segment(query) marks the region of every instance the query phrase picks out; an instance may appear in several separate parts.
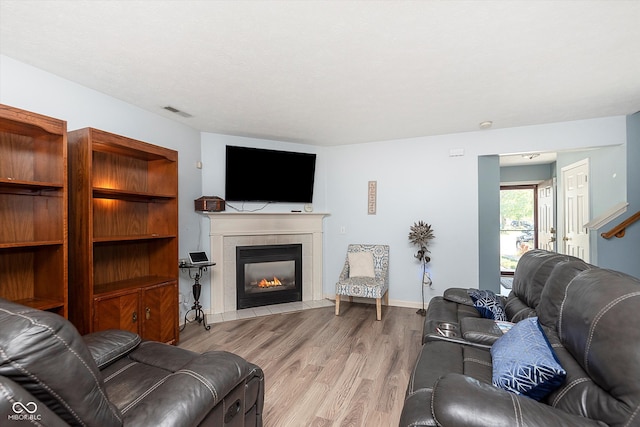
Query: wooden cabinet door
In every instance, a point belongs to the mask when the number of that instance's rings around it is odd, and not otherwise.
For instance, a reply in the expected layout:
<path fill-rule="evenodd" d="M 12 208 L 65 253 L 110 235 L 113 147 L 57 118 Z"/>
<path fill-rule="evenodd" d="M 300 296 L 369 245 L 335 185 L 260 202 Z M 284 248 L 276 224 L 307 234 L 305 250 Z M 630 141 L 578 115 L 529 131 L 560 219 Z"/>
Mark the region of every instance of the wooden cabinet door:
<path fill-rule="evenodd" d="M 135 292 L 128 293 L 116 296 L 101 297 L 95 298 L 94 315 L 94 321 L 93 330 L 97 331 L 109 329 L 119 329 L 126 330 L 140 334 L 140 326 L 142 319 L 139 307 L 140 295 L 137 289 Z"/>
<path fill-rule="evenodd" d="M 178 314 L 178 297 L 177 282 L 170 282 L 143 289 L 142 292 L 142 314 L 143 318 L 142 329 L 142 335 L 143 339 L 158 341 L 173 344 L 177 344 Z"/>

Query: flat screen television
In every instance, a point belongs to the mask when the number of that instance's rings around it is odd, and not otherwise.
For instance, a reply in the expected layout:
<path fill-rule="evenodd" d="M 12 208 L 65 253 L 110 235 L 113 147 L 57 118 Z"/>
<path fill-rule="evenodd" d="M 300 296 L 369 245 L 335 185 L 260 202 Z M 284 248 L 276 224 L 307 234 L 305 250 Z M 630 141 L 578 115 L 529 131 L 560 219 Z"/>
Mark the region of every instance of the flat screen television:
<path fill-rule="evenodd" d="M 225 200 L 232 201 L 311 203 L 313 196 L 316 154 L 293 152 L 234 146 L 226 146 L 225 187 Z"/>

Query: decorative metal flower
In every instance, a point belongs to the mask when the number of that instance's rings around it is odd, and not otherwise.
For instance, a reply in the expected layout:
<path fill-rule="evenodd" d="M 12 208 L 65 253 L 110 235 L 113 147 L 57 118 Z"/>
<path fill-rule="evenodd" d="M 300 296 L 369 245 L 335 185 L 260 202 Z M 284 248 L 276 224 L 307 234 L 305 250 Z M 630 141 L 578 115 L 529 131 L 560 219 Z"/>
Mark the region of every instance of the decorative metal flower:
<path fill-rule="evenodd" d="M 430 240 L 436 238 L 430 225 L 422 221 L 417 221 L 414 225 L 410 227 L 410 232 L 408 237 L 411 243 L 418 245 L 420 249 L 418 251 L 414 256 L 422 262 L 427 263 L 431 260 L 428 255 L 430 252 L 427 247 Z"/>

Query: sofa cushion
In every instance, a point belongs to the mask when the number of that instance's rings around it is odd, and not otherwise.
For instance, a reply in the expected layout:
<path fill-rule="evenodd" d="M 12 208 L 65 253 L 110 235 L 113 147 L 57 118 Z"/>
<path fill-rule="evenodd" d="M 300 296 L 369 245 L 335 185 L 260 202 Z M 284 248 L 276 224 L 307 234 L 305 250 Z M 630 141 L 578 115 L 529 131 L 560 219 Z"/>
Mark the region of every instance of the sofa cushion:
<path fill-rule="evenodd" d="M 437 379 L 446 373 L 453 372 L 463 374 L 491 385 L 492 378 L 491 355 L 488 349 L 447 341 L 432 341 L 423 345 L 409 380 L 407 394 L 413 393 L 420 389 L 431 388 Z"/>
<path fill-rule="evenodd" d="M 506 300 L 505 307 L 505 312 L 510 321 L 514 323 L 529 317 L 536 317 L 537 313 L 535 309 L 529 306 L 514 293 L 512 290 Z"/>
<path fill-rule="evenodd" d="M 242 393 L 237 403 L 242 411 L 256 404 L 255 393 L 253 397 L 249 394 L 245 395 L 244 385 L 247 380 L 256 377 L 263 378 L 262 371 L 239 356 L 225 351 L 211 351 L 199 354 L 159 342 L 143 341 L 136 349 L 103 370 L 106 388 L 112 401 L 122 412 L 125 425 L 138 426 L 185 426 L 200 425 L 203 421 L 203 417 L 226 398 L 232 397 L 231 392 L 239 386 Z M 232 425 L 241 425 L 239 416 Z M 234 397 L 228 404 L 236 404 Z M 176 400 L 177 392 L 182 398 Z M 223 425 L 212 421 L 212 425 Z"/>
<path fill-rule="evenodd" d="M 539 325 L 537 317 L 533 317 L 521 321 L 514 325 L 511 330 L 498 339 L 491 348 L 493 371 L 492 379 L 494 385 L 517 394 L 523 394 L 536 400 L 540 400 L 563 383 L 566 373 L 558 361 L 553 350 Z"/>
<path fill-rule="evenodd" d="M 474 305 L 482 317 L 494 320 L 504 321 L 508 320 L 505 313 L 502 298 L 498 296 L 493 292 L 489 290 L 484 290 L 470 289 L 468 292 L 474 303 Z"/>
<path fill-rule="evenodd" d="M 560 262 L 555 266 L 541 294 L 541 298 L 540 303 L 537 309 L 538 320 L 541 325 L 555 329 L 561 306 L 565 303 L 567 286 L 583 271 L 594 268 L 593 266 L 581 260 L 573 261 Z"/>
<path fill-rule="evenodd" d="M 95 361 L 78 332 L 69 321 L 56 314 L 38 310 L 0 299 L 0 374 L 18 383 L 40 401 L 54 411 L 62 419 L 70 425 L 93 425 L 105 427 L 122 425 L 121 413 L 108 400 L 103 381 Z"/>
<path fill-rule="evenodd" d="M 550 426 L 575 427 L 606 427 L 603 423 L 581 416 L 568 413 L 524 396 L 520 396 L 478 381 L 460 374 L 451 373 L 439 378 L 430 394 L 425 406 L 431 409 L 423 412 L 432 412 L 433 419 L 431 424 L 421 422 L 426 416 L 419 417 L 414 414 L 406 413 L 413 418 L 406 419 L 410 422 L 401 422 L 400 426 L 454 426 L 477 427 Z"/>
<path fill-rule="evenodd" d="M 518 298 L 527 306 L 535 310 L 538 305 L 540 300 L 540 296 L 548 278 L 556 264 L 560 262 L 579 259 L 571 256 L 548 251 L 540 249 L 535 249 L 527 252 L 522 256 L 518 262 L 514 275 L 512 290 L 513 296 Z M 514 318 L 513 314 L 507 311 L 510 321 L 517 322 L 523 318 Z M 530 317 L 526 313 L 524 317 Z"/>

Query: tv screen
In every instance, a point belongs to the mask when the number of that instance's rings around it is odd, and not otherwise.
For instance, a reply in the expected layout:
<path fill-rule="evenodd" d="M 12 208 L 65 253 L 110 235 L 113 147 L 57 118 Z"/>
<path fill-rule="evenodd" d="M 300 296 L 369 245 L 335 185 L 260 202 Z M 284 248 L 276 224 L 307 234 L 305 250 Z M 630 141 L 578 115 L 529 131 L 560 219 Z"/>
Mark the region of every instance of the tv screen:
<path fill-rule="evenodd" d="M 225 199 L 229 201 L 284 202 L 299 203 L 312 203 L 315 171 L 316 154 L 261 149 L 246 147 L 226 146 L 225 193 Z"/>

